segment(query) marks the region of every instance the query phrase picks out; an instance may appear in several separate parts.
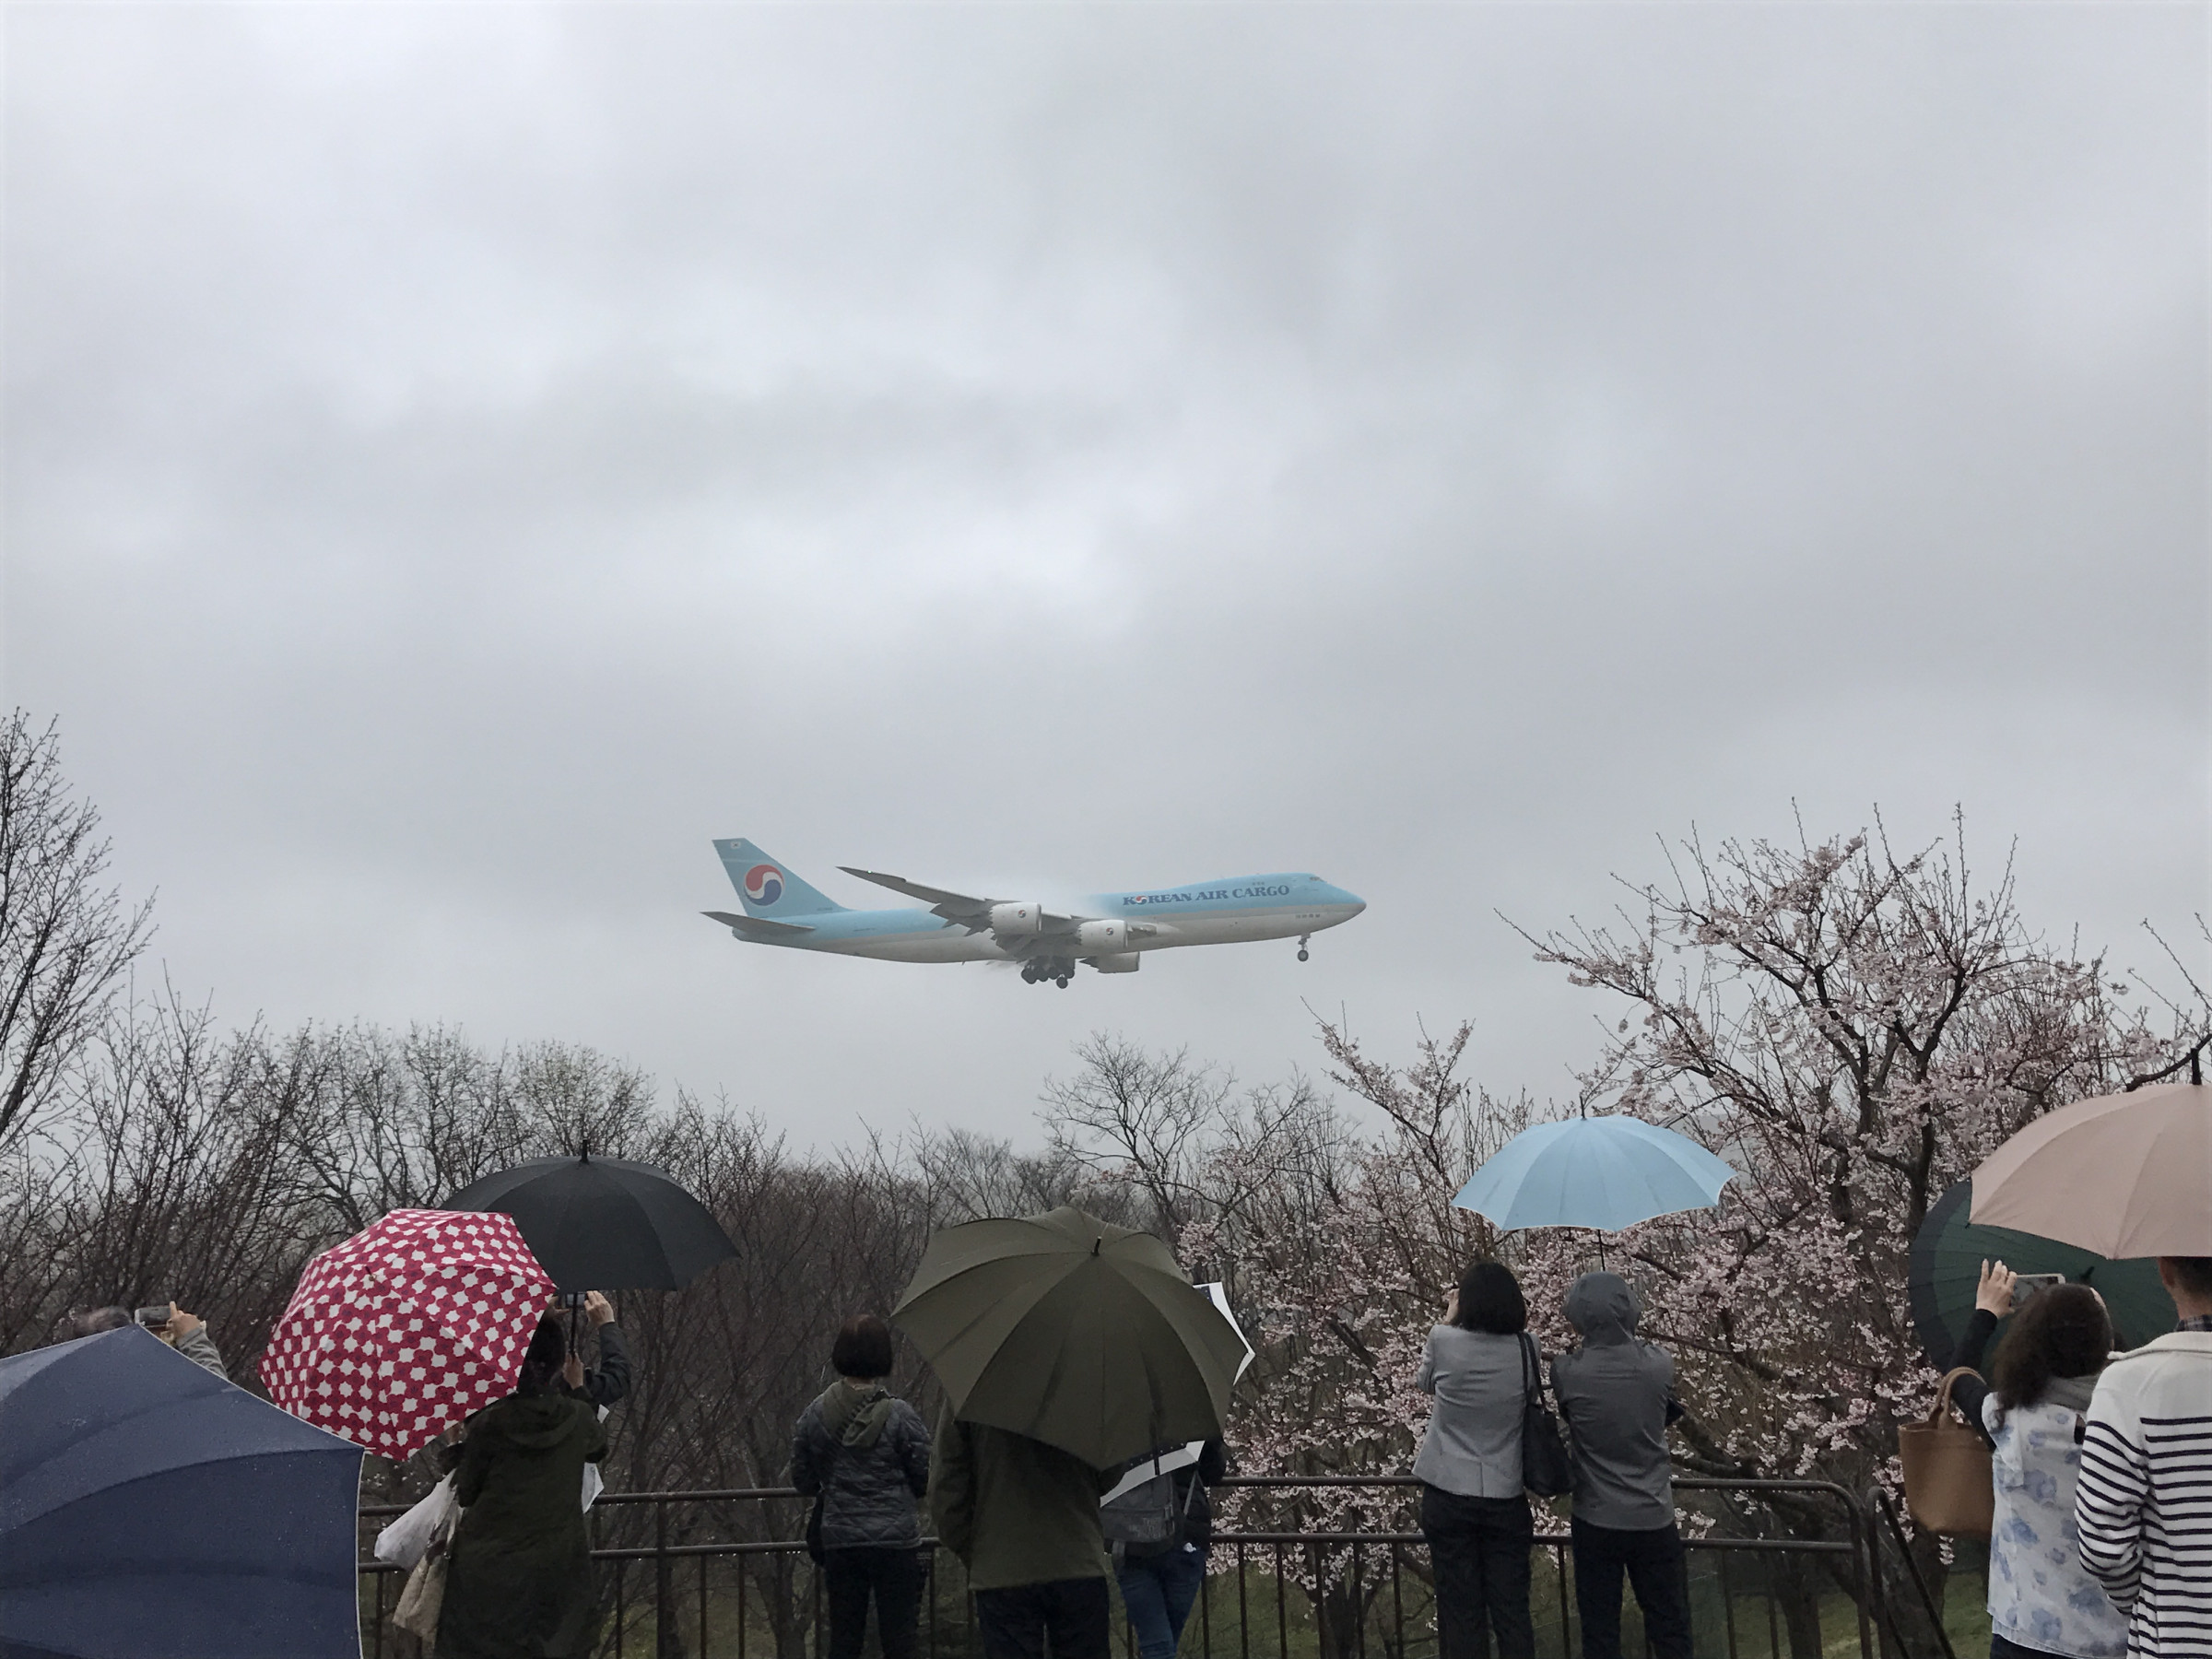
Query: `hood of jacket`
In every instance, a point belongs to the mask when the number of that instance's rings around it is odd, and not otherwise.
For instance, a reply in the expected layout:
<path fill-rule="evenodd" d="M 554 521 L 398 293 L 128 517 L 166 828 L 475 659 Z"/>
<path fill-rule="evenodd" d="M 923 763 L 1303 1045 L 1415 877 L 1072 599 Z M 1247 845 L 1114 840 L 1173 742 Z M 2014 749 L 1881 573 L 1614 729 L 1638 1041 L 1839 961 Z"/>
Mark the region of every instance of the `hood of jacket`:
<path fill-rule="evenodd" d="M 1600 1271 L 1583 1274 L 1571 1286 L 1564 1303 L 1565 1315 L 1588 1346 L 1611 1346 L 1630 1342 L 1637 1330 L 1639 1313 L 1633 1290 L 1620 1275 Z"/>
<path fill-rule="evenodd" d="M 823 1428 L 834 1441 L 857 1449 L 876 1445 L 888 1421 L 895 1403 L 893 1397 L 879 1384 L 858 1388 L 841 1378 L 819 1396 Z"/>
<path fill-rule="evenodd" d="M 556 1393 L 512 1395 L 498 1406 L 497 1432 L 512 1443 L 526 1450 L 547 1450 L 558 1445 L 573 1430 L 576 1409 L 568 1396 Z"/>

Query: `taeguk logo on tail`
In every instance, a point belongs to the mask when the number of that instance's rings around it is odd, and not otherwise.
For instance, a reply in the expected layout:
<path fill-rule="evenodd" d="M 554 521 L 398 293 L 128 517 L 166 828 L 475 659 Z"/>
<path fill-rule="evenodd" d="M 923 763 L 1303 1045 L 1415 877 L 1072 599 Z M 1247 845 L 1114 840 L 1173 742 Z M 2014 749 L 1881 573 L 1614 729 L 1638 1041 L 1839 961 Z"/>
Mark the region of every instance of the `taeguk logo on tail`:
<path fill-rule="evenodd" d="M 783 890 L 783 877 L 775 866 L 763 864 L 749 869 L 744 877 L 743 889 L 748 900 L 762 905 L 773 905 L 780 898 Z"/>

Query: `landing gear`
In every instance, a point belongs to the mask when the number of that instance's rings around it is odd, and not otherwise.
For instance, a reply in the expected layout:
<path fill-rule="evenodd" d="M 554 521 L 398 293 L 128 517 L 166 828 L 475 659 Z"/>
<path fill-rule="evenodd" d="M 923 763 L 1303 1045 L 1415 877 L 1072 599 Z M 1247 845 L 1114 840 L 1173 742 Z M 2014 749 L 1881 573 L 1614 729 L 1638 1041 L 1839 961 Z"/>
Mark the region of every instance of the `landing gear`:
<path fill-rule="evenodd" d="M 1043 959 L 1027 961 L 1022 965 L 1021 977 L 1025 983 L 1054 982 L 1064 990 L 1071 984 L 1074 972 L 1074 963 L 1063 959 Z"/>
<path fill-rule="evenodd" d="M 1310 953 L 1307 947 L 1311 935 L 1300 935 L 1297 959 L 1301 962 L 1308 961 Z"/>
<path fill-rule="evenodd" d="M 1062 975 L 1057 978 L 1055 983 L 1063 990 L 1068 988 L 1071 982 L 1071 976 Z"/>

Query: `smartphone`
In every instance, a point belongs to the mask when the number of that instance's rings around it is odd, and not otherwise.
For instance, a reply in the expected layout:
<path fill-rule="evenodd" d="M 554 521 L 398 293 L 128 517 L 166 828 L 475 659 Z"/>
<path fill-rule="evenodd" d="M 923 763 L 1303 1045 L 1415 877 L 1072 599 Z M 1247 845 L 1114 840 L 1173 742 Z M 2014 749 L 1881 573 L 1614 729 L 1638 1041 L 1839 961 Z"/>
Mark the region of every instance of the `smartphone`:
<path fill-rule="evenodd" d="M 174 1316 L 173 1303 L 136 1309 L 135 1317 L 139 1324 L 151 1328 L 165 1327 Z"/>
<path fill-rule="evenodd" d="M 2020 1274 L 2016 1278 L 2013 1290 L 2014 1306 L 2016 1310 L 2036 1294 L 2066 1282 L 2064 1274 Z"/>

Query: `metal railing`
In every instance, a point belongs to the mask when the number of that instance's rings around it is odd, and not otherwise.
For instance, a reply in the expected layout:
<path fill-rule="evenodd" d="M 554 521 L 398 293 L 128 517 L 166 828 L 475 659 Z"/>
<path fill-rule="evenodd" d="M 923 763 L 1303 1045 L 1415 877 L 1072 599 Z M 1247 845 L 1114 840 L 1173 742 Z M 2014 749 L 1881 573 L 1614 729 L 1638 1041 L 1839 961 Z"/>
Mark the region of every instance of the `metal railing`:
<path fill-rule="evenodd" d="M 1182 1647 L 1205 1659 L 1438 1659 L 1433 1582 L 1425 1538 L 1411 1524 L 1419 1483 L 1410 1477 L 1230 1478 L 1213 1489 L 1227 1500 Z M 822 1576 L 805 1554 L 805 1500 L 791 1488 L 601 1494 L 590 1524 L 603 1610 L 601 1652 L 617 1659 L 820 1659 L 829 1653 Z M 1855 1643 L 1860 1659 L 1881 1659 L 1877 1632 L 1893 1628 L 1871 1532 L 1874 1518 L 1841 1487 L 1819 1481 L 1677 1480 L 1677 1501 L 1704 1524 L 1684 1528 L 1697 1656 L 1724 1653 L 1729 1659 L 1803 1659 L 1812 1638 L 1821 1657 Z M 1542 1507 L 1532 1547 L 1548 1567 L 1531 1575 L 1539 1659 L 1578 1659 L 1571 1538 Z M 924 1659 L 971 1659 L 979 1652 L 972 1600 L 959 1561 L 929 1539 L 920 1636 Z M 360 1562 L 364 1653 L 371 1659 L 412 1659 L 418 1645 L 389 1625 L 401 1571 L 367 1558 Z M 1349 1526 L 1309 1526 L 1300 1512 L 1355 1496 L 1367 1514 Z M 364 1550 L 374 1532 L 403 1505 L 362 1508 Z M 1632 1596 L 1623 1625 L 1624 1653 L 1645 1651 Z M 1125 1654 L 1136 1651 L 1125 1622 L 1117 1620 Z"/>

